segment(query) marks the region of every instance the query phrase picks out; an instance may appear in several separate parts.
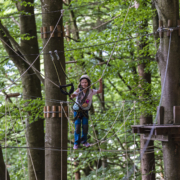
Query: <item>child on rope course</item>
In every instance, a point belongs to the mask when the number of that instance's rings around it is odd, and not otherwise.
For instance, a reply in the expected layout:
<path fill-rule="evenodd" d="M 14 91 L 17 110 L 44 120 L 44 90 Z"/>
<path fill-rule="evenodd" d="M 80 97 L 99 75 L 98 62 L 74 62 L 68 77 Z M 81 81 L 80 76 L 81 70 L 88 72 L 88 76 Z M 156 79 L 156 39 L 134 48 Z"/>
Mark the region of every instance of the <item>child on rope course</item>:
<path fill-rule="evenodd" d="M 87 87 L 91 85 L 91 81 L 88 75 L 82 75 L 79 81 L 78 89 L 71 95 L 71 98 L 75 98 L 76 96 L 76 100 L 77 104 L 75 103 L 73 107 L 74 113 L 75 127 L 74 140 L 75 138 L 73 150 L 74 149 L 78 149 L 78 148 L 81 142 L 85 147 L 89 147 L 91 145 L 87 142 L 88 126 L 88 110 L 90 109 L 92 102 L 92 96 L 98 93 L 102 93 L 103 88 L 102 84 L 102 80 L 100 77 L 99 81 L 100 85 L 99 90 L 92 89 L 88 88 Z M 82 121 L 82 137 L 81 134 L 81 119 Z M 78 109 L 80 109 L 78 105 L 77 106 L 78 103 L 81 107 L 81 110 Z"/>

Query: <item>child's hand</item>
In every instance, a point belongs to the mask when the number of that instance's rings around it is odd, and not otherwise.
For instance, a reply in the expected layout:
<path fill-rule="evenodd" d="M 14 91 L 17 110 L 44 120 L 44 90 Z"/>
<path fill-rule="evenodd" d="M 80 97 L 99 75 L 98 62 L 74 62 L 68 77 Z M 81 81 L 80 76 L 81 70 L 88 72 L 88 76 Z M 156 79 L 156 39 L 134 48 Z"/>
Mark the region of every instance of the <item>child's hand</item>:
<path fill-rule="evenodd" d="M 102 83 L 102 78 L 100 78 L 99 81 L 99 83 Z"/>
<path fill-rule="evenodd" d="M 72 99 L 77 96 L 75 95 L 77 94 L 72 94 L 70 98 Z"/>

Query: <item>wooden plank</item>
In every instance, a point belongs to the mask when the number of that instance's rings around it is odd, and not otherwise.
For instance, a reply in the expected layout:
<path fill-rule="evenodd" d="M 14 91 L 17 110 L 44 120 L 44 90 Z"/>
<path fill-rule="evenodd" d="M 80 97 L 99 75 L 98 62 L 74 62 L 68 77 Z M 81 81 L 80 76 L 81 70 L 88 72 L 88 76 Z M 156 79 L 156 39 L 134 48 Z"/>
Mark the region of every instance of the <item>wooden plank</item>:
<path fill-rule="evenodd" d="M 47 116 L 47 114 L 45 112 L 47 112 L 47 107 L 45 105 L 44 109 L 44 118 L 48 117 Z"/>
<path fill-rule="evenodd" d="M 172 21 L 170 20 L 168 20 L 168 28 L 172 27 Z M 170 30 L 167 31 L 167 35 L 169 38 L 170 34 Z"/>
<path fill-rule="evenodd" d="M 53 110 L 52 116 L 53 118 L 56 117 L 56 106 L 52 106 L 52 112 Z"/>
<path fill-rule="evenodd" d="M 57 33 L 58 31 L 57 36 L 60 37 L 61 37 L 61 26 L 59 25 L 57 25 Z"/>
<path fill-rule="evenodd" d="M 164 124 L 164 107 L 162 106 L 158 106 L 157 109 L 158 116 L 157 119 L 157 124 L 162 125 L 160 124 Z M 158 111 L 159 111 L 159 112 L 158 113 Z"/>
<path fill-rule="evenodd" d="M 21 94 L 19 93 L 10 93 L 12 94 L 7 94 L 7 97 L 17 97 Z"/>
<path fill-rule="evenodd" d="M 180 106 L 173 106 L 173 114 L 174 120 L 173 118 L 174 124 L 180 124 Z"/>
<path fill-rule="evenodd" d="M 47 112 L 51 111 L 51 110 L 50 106 L 47 106 Z M 47 113 L 46 117 L 47 115 L 47 118 L 50 118 L 50 113 Z"/>
<path fill-rule="evenodd" d="M 163 141 L 168 142 L 169 140 L 169 136 L 167 135 L 152 135 L 150 139 L 149 138 L 149 134 L 144 134 L 143 137 L 143 139 L 148 140 L 152 140 Z"/>
<path fill-rule="evenodd" d="M 43 36 L 45 40 L 47 37 L 47 27 L 43 27 Z"/>
<path fill-rule="evenodd" d="M 61 116 L 61 106 L 58 106 L 59 116 L 60 118 Z"/>
<path fill-rule="evenodd" d="M 55 37 L 54 33 L 52 33 L 54 29 L 54 26 L 50 26 L 51 37 Z"/>

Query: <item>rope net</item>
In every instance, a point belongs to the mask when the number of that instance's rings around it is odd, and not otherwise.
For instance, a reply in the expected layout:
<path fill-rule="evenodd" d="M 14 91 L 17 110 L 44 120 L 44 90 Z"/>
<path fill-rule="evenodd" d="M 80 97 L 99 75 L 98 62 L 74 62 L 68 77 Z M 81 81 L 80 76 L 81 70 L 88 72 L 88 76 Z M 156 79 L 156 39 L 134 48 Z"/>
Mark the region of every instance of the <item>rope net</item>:
<path fill-rule="evenodd" d="M 100 102 L 94 102 L 92 107 L 99 109 L 97 112 L 93 113 L 93 111 L 90 112 L 89 122 L 88 141 L 91 145 L 88 149 L 82 146 L 77 150 L 73 150 L 74 136 L 74 128 L 72 104 L 68 103 L 61 103 L 63 119 L 68 121 L 68 144 L 67 148 L 61 146 L 59 147 L 33 147 L 28 144 L 27 138 L 25 132 L 27 128 L 24 123 L 27 118 L 26 107 L 25 109 L 19 98 L 16 99 L 17 108 L 9 103 L 6 106 L 6 116 L 2 118 L 2 122 L 7 123 L 7 130 L 4 137 L 0 140 L 6 139 L 6 146 L 2 143 L 3 152 L 6 152 L 7 156 L 6 163 L 9 173 L 14 173 L 7 164 L 12 163 L 10 159 L 10 154 L 19 155 L 19 163 L 23 167 L 19 168 L 21 175 L 25 180 L 28 171 L 27 164 L 27 156 L 30 156 L 32 165 L 33 165 L 34 160 L 31 156 L 31 150 L 35 150 L 44 151 L 48 148 L 48 151 L 61 151 L 59 152 L 67 151 L 68 155 L 67 157 L 68 161 L 68 178 L 73 180 L 77 168 L 83 169 L 82 168 L 89 170 L 89 176 L 98 179 L 105 179 L 109 178 L 109 174 L 113 172 L 114 179 L 129 175 L 130 171 L 129 169 L 132 165 L 135 170 L 130 179 L 134 179 L 139 176 L 140 162 L 137 158 L 140 153 L 140 139 L 138 135 L 132 135 L 131 129 L 131 125 L 139 124 L 143 103 L 134 101 L 108 102 L 104 102 L 105 106 L 103 108 Z M 152 149 L 156 147 L 148 147 L 145 153 L 152 153 Z M 68 114 L 65 110 L 63 105 L 68 105 Z M 29 117 L 30 123 L 37 120 L 36 117 L 34 120 Z M 150 110 L 155 114 L 156 108 Z M 157 150 L 159 151 L 161 148 L 158 143 Z M 14 141 L 7 141 L 7 139 L 12 139 L 13 137 Z M 34 167 L 34 174 L 36 174 L 36 167 Z M 44 114 L 39 114 L 40 118 Z M 31 108 L 33 108 L 31 102 L 30 104 Z M 112 109 L 108 109 L 110 105 Z M 121 174 L 117 172 L 121 170 Z M 83 177 L 84 174 L 81 172 Z"/>

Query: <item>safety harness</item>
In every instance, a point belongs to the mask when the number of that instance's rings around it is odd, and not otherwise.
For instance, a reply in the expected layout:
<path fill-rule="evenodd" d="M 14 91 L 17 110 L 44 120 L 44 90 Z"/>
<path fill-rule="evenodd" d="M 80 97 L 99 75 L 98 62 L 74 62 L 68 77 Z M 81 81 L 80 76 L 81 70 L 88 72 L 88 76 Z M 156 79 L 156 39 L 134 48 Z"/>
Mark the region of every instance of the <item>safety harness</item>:
<path fill-rule="evenodd" d="M 70 84 L 62 85 L 61 81 L 60 80 L 59 73 L 58 75 L 57 67 L 54 61 L 54 58 L 52 54 L 52 51 L 49 51 L 51 59 L 53 63 L 58 79 L 59 83 L 59 87 L 61 92 L 62 93 L 69 96 L 69 98 L 74 91 L 74 86 L 72 82 L 70 80 L 66 74 L 64 69 L 60 61 L 60 58 L 56 49 L 54 52 L 56 56 L 58 61 L 59 61 L 60 65 L 61 68 L 64 74 L 71 83 Z M 87 110 L 83 110 L 80 104 L 79 105 L 79 101 L 78 103 L 72 99 L 70 98 L 77 106 L 78 104 L 79 109 L 78 107 L 78 110 L 76 110 L 72 109 L 76 112 L 77 112 L 76 116 L 74 117 L 74 121 L 78 119 L 78 118 L 82 119 L 83 116 L 87 118 L 88 118 Z M 71 87 L 69 91 L 69 93 L 66 89 L 66 87 Z M 83 102 L 85 98 L 83 98 L 82 100 Z M 89 94 L 89 91 L 88 92 Z"/>

